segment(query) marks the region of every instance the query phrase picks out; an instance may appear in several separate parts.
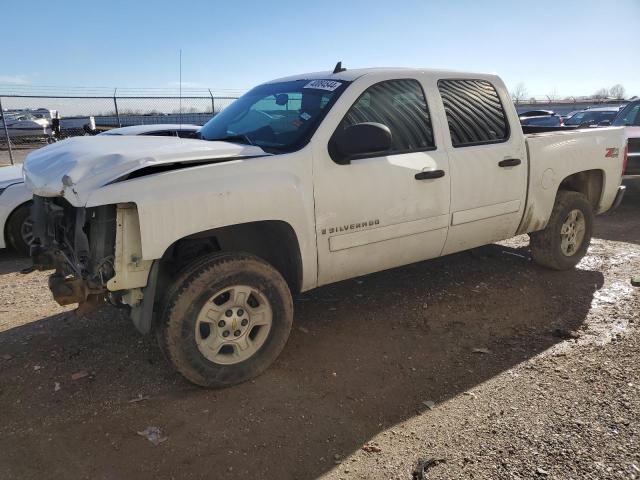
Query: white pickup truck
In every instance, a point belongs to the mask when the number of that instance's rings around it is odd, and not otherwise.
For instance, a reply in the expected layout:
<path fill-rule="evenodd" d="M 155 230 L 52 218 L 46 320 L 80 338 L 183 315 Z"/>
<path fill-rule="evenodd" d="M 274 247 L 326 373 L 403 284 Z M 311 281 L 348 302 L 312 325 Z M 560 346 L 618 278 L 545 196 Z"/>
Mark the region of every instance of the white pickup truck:
<path fill-rule="evenodd" d="M 529 232 L 533 259 L 546 267 L 563 270 L 577 265 L 589 246 L 594 215 L 609 211 L 622 198 L 621 178 L 625 143 L 622 127 L 524 135 L 504 83 L 495 75 L 430 70 L 400 69 L 345 70 L 338 67 L 333 71 L 293 76 L 258 85 L 203 126 L 200 139 L 149 137 L 109 137 L 73 138 L 32 152 L 24 166 L 26 185 L 34 192 L 34 242 L 30 250 L 37 269 L 56 269 L 50 278 L 50 290 L 61 305 L 103 298 L 129 306 L 135 326 L 143 332 L 155 331 L 161 346 L 177 370 L 195 384 L 217 387 L 232 385 L 255 376 L 273 362 L 286 344 L 293 320 L 292 294 L 334 282 L 475 247 Z"/>

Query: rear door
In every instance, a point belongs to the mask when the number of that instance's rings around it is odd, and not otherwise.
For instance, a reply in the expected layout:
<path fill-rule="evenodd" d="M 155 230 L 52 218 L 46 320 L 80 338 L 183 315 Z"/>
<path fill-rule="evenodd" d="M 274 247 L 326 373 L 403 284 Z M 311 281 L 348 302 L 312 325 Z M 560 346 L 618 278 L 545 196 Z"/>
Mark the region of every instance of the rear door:
<path fill-rule="evenodd" d="M 446 237 L 449 215 L 449 171 L 446 149 L 437 144 L 429 106 L 430 101 L 421 82 L 417 78 L 387 79 L 372 75 L 364 77 L 345 91 L 340 101 L 331 111 L 314 137 L 313 148 L 314 189 L 318 254 L 318 283 L 324 284 L 441 255 Z M 392 147 L 390 151 L 352 160 L 346 165 L 334 162 L 329 152 L 329 142 L 334 133 L 351 125 L 367 122 L 383 123 L 392 132 Z"/>
<path fill-rule="evenodd" d="M 505 88 L 496 88 L 497 79 L 493 82 L 482 79 L 440 79 L 437 85 L 448 126 L 447 146 L 451 175 L 451 221 L 443 255 L 504 239 L 514 235 L 522 217 L 525 204 L 527 173 L 527 155 L 524 141 L 514 108 L 504 108 L 510 98 L 501 98 L 498 92 L 506 92 Z M 517 131 L 510 131 L 510 125 L 517 125 Z"/>

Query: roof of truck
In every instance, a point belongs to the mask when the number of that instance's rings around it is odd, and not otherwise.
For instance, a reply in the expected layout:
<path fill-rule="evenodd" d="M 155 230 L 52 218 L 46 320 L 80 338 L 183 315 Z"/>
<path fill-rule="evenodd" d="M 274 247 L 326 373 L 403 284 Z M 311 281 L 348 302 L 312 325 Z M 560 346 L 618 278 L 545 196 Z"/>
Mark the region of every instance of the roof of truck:
<path fill-rule="evenodd" d="M 374 68 L 347 69 L 338 73 L 333 73 L 333 71 L 323 71 L 299 74 L 275 79 L 264 83 L 272 83 L 288 81 L 301 80 L 329 79 L 334 80 L 353 81 L 362 76 L 369 74 L 382 74 L 386 73 L 414 75 L 417 73 L 424 73 L 431 74 L 443 77 L 449 77 L 454 78 L 475 76 L 478 77 L 484 77 L 495 76 L 495 74 L 482 73 L 478 72 L 464 72 L 460 71 L 419 68 L 380 67 Z"/>

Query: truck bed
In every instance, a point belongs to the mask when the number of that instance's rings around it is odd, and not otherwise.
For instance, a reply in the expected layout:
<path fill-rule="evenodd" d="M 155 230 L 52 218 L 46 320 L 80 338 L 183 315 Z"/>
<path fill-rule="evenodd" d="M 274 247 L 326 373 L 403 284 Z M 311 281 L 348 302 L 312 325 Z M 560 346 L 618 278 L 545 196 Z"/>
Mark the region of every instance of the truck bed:
<path fill-rule="evenodd" d="M 565 129 L 524 135 L 529 159 L 529 178 L 527 196 L 527 206 L 518 233 L 525 233 L 543 229 L 546 225 L 551 213 L 555 199 L 555 193 L 563 182 L 575 172 L 582 172 L 576 175 L 590 175 L 593 179 L 594 198 L 591 198 L 595 214 L 607 211 L 612 205 L 615 199 L 617 188 L 621 181 L 625 139 L 624 129 L 620 126 L 588 129 Z"/>

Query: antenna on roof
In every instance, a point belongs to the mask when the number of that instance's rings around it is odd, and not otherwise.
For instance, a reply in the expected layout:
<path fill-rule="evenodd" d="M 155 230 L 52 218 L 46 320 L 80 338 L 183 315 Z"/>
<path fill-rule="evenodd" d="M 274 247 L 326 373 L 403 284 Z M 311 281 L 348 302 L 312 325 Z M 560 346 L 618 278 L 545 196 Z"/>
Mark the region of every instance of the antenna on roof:
<path fill-rule="evenodd" d="M 332 73 L 334 74 L 346 71 L 346 70 L 347 69 L 342 67 L 342 63 L 340 60 L 336 65 Z"/>

